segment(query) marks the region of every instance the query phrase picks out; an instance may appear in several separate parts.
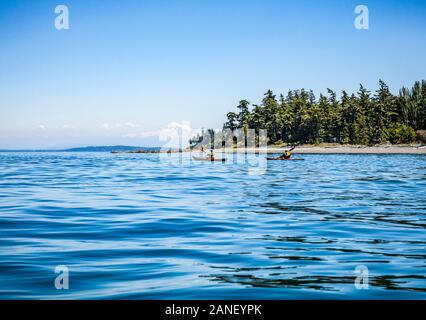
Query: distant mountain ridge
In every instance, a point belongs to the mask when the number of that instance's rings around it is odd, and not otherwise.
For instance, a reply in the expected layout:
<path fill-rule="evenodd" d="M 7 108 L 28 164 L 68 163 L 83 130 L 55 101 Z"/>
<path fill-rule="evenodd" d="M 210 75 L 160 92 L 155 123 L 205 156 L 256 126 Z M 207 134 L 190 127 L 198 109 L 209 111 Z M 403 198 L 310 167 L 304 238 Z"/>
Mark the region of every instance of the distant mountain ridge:
<path fill-rule="evenodd" d="M 153 151 L 157 151 L 161 150 L 161 147 L 143 147 L 135 146 L 117 145 L 112 146 L 93 146 L 79 147 L 63 149 L 5 149 L 0 149 L 0 152 L 109 152 L 116 151 L 121 152 L 141 150 Z"/>
<path fill-rule="evenodd" d="M 148 147 L 130 146 L 120 145 L 117 145 L 113 146 L 91 146 L 83 147 L 71 148 L 63 150 L 61 151 L 72 152 L 104 152 L 119 151 L 123 152 L 128 151 L 143 150 L 156 151 L 161 149 L 161 147 Z"/>

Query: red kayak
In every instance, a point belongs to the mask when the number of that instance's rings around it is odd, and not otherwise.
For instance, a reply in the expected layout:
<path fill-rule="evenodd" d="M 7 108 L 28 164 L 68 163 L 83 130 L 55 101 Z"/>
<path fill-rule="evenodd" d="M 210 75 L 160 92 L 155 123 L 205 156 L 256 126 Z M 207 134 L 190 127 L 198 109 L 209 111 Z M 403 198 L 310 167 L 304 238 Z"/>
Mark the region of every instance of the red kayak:
<path fill-rule="evenodd" d="M 278 158 L 274 158 L 266 157 L 267 160 L 285 161 L 296 160 L 306 160 L 302 158 L 291 158 L 287 159 L 279 157 Z"/>
<path fill-rule="evenodd" d="M 198 161 L 202 161 L 219 162 L 225 162 L 226 160 L 226 158 L 214 159 L 209 158 L 211 157 L 199 157 L 193 156 L 193 160 Z"/>

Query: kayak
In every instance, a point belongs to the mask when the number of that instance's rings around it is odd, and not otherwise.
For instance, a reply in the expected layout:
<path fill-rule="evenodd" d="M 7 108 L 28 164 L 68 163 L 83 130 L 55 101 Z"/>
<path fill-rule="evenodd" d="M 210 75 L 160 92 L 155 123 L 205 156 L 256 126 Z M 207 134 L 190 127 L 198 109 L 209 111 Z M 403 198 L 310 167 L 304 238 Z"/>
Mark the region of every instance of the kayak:
<path fill-rule="evenodd" d="M 225 162 L 226 160 L 226 158 L 214 159 L 213 160 L 209 157 L 199 157 L 193 156 L 193 160 L 198 161 L 202 161 L 219 162 Z"/>
<path fill-rule="evenodd" d="M 306 160 L 302 158 L 294 158 L 286 159 L 278 157 L 279 158 L 274 158 L 266 157 L 267 160 L 285 161 L 296 160 Z"/>

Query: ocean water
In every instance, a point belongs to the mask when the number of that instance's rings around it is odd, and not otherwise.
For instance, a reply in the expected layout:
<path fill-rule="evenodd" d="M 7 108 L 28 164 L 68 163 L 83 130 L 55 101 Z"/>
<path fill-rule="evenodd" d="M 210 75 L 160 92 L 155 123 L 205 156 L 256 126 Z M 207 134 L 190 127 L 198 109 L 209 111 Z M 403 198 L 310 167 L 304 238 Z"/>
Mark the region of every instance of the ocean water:
<path fill-rule="evenodd" d="M 227 163 L 195 162 L 187 155 L 166 155 L 87 153 L 0 153 L 0 298 L 7 299 L 399 299 L 426 299 L 426 155 L 303 155 L 306 161 L 283 161 L 265 162 L 263 156 L 228 155 Z M 55 289 L 55 279 L 65 273 L 55 273 L 56 266 L 67 266 L 69 289 Z"/>

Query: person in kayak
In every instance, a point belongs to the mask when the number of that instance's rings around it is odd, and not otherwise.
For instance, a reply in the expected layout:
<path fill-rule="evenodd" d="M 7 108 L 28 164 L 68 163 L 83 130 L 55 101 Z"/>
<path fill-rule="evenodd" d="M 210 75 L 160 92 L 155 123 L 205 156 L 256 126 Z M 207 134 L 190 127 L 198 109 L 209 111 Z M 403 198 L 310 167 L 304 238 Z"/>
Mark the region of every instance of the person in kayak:
<path fill-rule="evenodd" d="M 214 161 L 215 159 L 213 149 L 211 149 L 210 152 L 209 157 L 208 155 L 209 160 Z"/>
<path fill-rule="evenodd" d="M 289 150 L 285 150 L 285 151 L 279 158 L 285 159 L 286 160 L 290 159 L 292 154 L 291 155 L 291 150 L 292 152 L 295 148 L 295 146 L 293 147 Z"/>
<path fill-rule="evenodd" d="M 198 154 L 199 157 L 203 157 L 204 156 L 205 158 L 205 153 L 204 146 L 201 146 L 201 147 Z"/>

